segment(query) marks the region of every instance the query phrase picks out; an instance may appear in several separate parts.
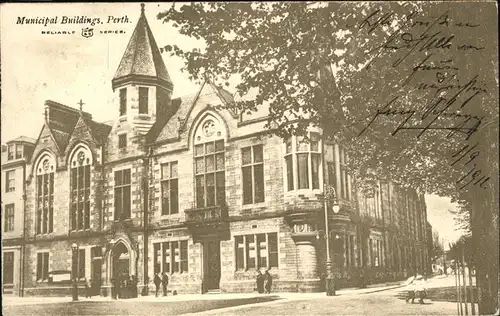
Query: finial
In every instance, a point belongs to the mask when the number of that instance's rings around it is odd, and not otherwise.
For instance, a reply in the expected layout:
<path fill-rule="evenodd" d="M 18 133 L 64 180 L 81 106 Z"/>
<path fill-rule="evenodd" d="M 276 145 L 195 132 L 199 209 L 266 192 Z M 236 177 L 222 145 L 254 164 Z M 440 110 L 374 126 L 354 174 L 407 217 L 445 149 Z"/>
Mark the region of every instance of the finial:
<path fill-rule="evenodd" d="M 83 102 L 81 98 L 79 102 L 78 101 L 79 107 L 79 111 L 82 112 L 82 107 L 84 103 Z"/>
<path fill-rule="evenodd" d="M 143 3 L 141 3 L 141 14 L 144 14 L 145 10 L 145 4 Z"/>
<path fill-rule="evenodd" d="M 46 107 L 44 110 L 44 116 L 46 122 L 48 119 L 48 110 Z"/>

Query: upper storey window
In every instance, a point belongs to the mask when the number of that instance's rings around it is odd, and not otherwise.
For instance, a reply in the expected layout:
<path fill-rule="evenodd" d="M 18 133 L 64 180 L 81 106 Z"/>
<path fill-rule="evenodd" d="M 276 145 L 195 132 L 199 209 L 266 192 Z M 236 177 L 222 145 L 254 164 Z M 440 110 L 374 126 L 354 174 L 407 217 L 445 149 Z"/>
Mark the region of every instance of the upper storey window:
<path fill-rule="evenodd" d="M 243 199 L 243 204 L 248 204 L 264 202 L 264 178 L 263 145 L 255 145 L 243 148 L 242 149 L 242 165 Z"/>
<path fill-rule="evenodd" d="M 73 154 L 70 163 L 71 172 L 70 177 L 71 193 L 71 230 L 82 230 L 90 228 L 90 177 L 92 157 L 90 151 L 83 147 L 79 147 Z"/>
<path fill-rule="evenodd" d="M 7 151 L 8 153 L 7 160 L 11 160 L 23 158 L 24 146 L 23 144 L 11 144 L 7 146 Z"/>
<path fill-rule="evenodd" d="M 5 175 L 5 192 L 11 192 L 15 191 L 15 170 L 9 170 L 11 171 L 6 171 Z"/>
<path fill-rule="evenodd" d="M 177 161 L 171 162 L 162 164 L 161 167 L 162 178 L 161 182 L 162 196 L 162 215 L 178 214 L 179 211 L 178 202 L 178 174 Z"/>
<path fill-rule="evenodd" d="M 146 87 L 139 87 L 139 114 L 148 114 L 148 97 L 149 89 Z"/>
<path fill-rule="evenodd" d="M 125 219 L 129 219 L 131 215 L 131 171 L 132 170 L 128 169 L 121 170 L 115 171 L 115 181 L 114 194 L 115 202 L 114 207 L 115 211 L 114 216 L 116 221 Z"/>
<path fill-rule="evenodd" d="M 126 115 L 127 111 L 127 89 L 125 88 L 123 88 L 119 90 L 120 106 L 120 116 Z"/>
<path fill-rule="evenodd" d="M 19 144 L 17 144 L 16 147 L 16 159 L 19 159 L 23 157 L 23 145 Z"/>
<path fill-rule="evenodd" d="M 352 178 L 348 171 L 347 164 L 349 160 L 349 156 L 345 150 L 340 146 L 334 145 L 336 146 L 331 145 L 334 152 L 336 151 L 336 154 L 334 154 L 331 161 L 327 163 L 328 174 L 329 184 L 333 186 L 339 198 L 347 200 L 353 200 L 352 185 Z M 336 166 L 336 165 L 338 165 L 338 171 Z"/>
<path fill-rule="evenodd" d="M 285 160 L 286 164 L 286 186 L 288 191 L 291 191 L 295 189 L 319 189 L 319 185 L 320 181 L 319 177 L 319 173 L 321 161 L 320 142 L 319 134 L 310 132 L 308 139 L 303 136 L 293 136 L 286 140 L 286 146 Z"/>
<path fill-rule="evenodd" d="M 13 160 L 14 158 L 15 145 L 13 144 L 9 145 L 8 146 L 8 160 Z"/>
<path fill-rule="evenodd" d="M 225 203 L 225 141 L 224 143 L 225 130 L 222 123 L 214 117 L 209 115 L 200 124 L 195 134 L 194 148 L 195 164 L 195 181 L 196 203 L 196 207 L 208 207 L 217 205 L 221 205 Z"/>
<path fill-rule="evenodd" d="M 35 170 L 36 172 L 36 194 L 37 198 L 36 205 L 36 234 L 44 234 L 53 232 L 53 213 L 54 191 L 55 160 L 50 155 L 44 155 L 39 161 Z"/>

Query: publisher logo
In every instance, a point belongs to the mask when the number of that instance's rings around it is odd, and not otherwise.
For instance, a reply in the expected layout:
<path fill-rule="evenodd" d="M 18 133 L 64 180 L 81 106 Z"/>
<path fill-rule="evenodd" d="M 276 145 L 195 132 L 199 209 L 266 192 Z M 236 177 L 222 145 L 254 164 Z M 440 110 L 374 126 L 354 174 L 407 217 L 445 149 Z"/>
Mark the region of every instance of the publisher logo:
<path fill-rule="evenodd" d="M 83 28 L 82 31 L 82 36 L 88 38 L 93 36 L 93 28 L 90 28 L 86 27 L 88 28 Z"/>

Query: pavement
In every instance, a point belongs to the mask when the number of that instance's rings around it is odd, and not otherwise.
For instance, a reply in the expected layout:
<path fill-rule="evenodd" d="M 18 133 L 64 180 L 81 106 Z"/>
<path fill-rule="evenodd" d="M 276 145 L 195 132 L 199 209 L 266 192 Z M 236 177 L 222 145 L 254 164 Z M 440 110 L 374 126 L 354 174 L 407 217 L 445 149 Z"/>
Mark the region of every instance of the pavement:
<path fill-rule="evenodd" d="M 405 300 L 401 298 L 400 293 L 405 290 L 406 283 L 390 283 L 371 285 L 364 289 L 355 288 L 341 289 L 337 291 L 335 296 L 326 296 L 325 292 L 319 293 L 274 293 L 268 294 L 248 293 L 196 294 L 169 296 L 165 297 L 146 296 L 133 299 L 113 300 L 108 297 L 81 298 L 76 302 L 72 302 L 71 297 L 3 297 L 3 315 L 48 315 L 52 316 L 57 315 L 71 316 L 75 315 L 145 315 L 149 316 L 158 315 L 211 315 L 215 316 L 226 315 L 331 315 L 392 315 L 396 316 L 405 315 L 456 315 L 456 303 L 428 300 L 423 304 L 405 304 Z M 437 287 L 455 285 L 453 276 L 428 279 L 427 287 Z"/>
<path fill-rule="evenodd" d="M 259 294 L 254 292 L 252 293 L 232 293 L 210 294 L 201 295 L 197 294 L 185 294 L 154 297 L 154 295 L 144 296 L 140 296 L 136 298 L 117 300 L 126 304 L 142 302 L 171 302 L 188 301 L 211 300 L 232 300 L 260 298 L 266 296 L 271 296 L 275 299 L 297 300 L 314 299 L 325 297 L 325 292 L 306 293 L 279 292 L 268 294 Z M 59 297 L 27 297 L 3 296 L 2 306 L 14 306 L 21 305 L 65 303 L 73 301 L 71 296 Z M 356 294 L 364 294 L 377 292 L 402 287 L 397 281 L 392 283 L 374 284 L 362 289 L 358 288 L 350 288 L 340 289 L 336 291 L 336 296 Z M 73 303 L 96 302 L 101 302 L 114 301 L 109 297 L 94 296 L 90 298 L 79 297 L 79 300 Z"/>

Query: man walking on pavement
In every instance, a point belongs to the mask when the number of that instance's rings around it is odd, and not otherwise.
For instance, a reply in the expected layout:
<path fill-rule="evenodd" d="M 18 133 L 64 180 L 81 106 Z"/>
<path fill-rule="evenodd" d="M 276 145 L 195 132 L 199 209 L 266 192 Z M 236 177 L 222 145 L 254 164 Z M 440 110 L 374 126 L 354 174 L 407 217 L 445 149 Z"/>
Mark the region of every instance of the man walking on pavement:
<path fill-rule="evenodd" d="M 160 285 L 162 281 L 159 275 L 159 271 L 158 273 L 156 273 L 154 278 L 154 282 L 156 289 L 156 297 L 158 297 L 158 293 L 159 291 Z"/>
<path fill-rule="evenodd" d="M 162 280 L 163 288 L 163 296 L 167 296 L 167 287 L 169 280 L 168 276 L 166 272 L 165 273 L 164 271 Z"/>

